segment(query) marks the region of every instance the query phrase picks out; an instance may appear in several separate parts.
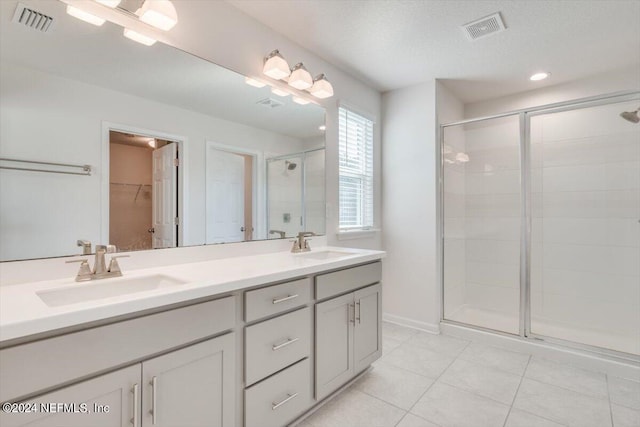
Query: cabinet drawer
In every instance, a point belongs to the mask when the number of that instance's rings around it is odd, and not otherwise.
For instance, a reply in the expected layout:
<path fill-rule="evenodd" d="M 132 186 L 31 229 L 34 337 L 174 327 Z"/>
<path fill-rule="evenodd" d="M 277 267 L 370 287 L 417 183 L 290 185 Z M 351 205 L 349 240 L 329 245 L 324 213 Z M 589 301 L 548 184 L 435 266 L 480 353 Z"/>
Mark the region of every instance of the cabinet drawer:
<path fill-rule="evenodd" d="M 281 427 L 302 414 L 311 404 L 311 380 L 309 359 L 305 359 L 268 379 L 245 390 L 245 427 Z"/>
<path fill-rule="evenodd" d="M 120 365 L 168 350 L 235 327 L 235 296 L 228 297 L 119 322 L 0 350 L 0 401 L 12 399 Z"/>
<path fill-rule="evenodd" d="M 301 359 L 310 355 L 311 315 L 311 309 L 309 307 L 245 328 L 245 381 L 248 386 L 273 373 Z"/>
<path fill-rule="evenodd" d="M 309 302 L 311 298 L 310 279 L 306 278 L 300 280 L 284 283 L 246 292 L 245 297 L 245 320 L 249 322 L 294 308 L 301 306 Z"/>
<path fill-rule="evenodd" d="M 359 266 L 317 276 L 315 280 L 315 289 L 316 299 L 322 299 L 354 290 L 362 287 L 380 282 L 381 278 L 381 262 L 375 262 L 375 263 Z"/>

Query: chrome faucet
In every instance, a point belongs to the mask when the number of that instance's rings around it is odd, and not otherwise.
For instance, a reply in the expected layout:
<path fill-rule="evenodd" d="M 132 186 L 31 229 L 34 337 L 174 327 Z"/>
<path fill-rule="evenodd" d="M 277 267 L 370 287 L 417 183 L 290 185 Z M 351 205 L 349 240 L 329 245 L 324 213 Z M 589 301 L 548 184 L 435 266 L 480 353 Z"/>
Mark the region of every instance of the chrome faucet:
<path fill-rule="evenodd" d="M 89 266 L 89 263 L 87 259 L 83 259 L 68 261 L 65 263 L 71 263 L 80 262 L 81 264 L 75 280 L 78 282 L 94 280 L 122 276 L 122 272 L 117 261 L 118 258 L 129 257 L 129 255 L 112 256 L 109 263 L 109 267 L 107 269 L 105 257 L 106 253 L 115 253 L 117 248 L 113 245 L 96 245 L 95 259 L 93 271 Z"/>
<path fill-rule="evenodd" d="M 307 232 L 303 231 L 298 233 L 298 237 L 294 242 L 291 252 L 294 253 L 306 252 L 311 250 L 309 243 L 304 237 L 313 236 L 317 235 L 313 232 Z"/>
<path fill-rule="evenodd" d="M 285 231 L 277 230 L 274 229 L 269 231 L 269 234 L 279 234 L 279 238 L 282 239 L 286 238 L 285 237 Z"/>
<path fill-rule="evenodd" d="M 77 246 L 82 247 L 83 251 L 82 255 L 89 255 L 92 253 L 91 248 L 92 245 L 90 241 L 86 240 L 77 240 Z"/>

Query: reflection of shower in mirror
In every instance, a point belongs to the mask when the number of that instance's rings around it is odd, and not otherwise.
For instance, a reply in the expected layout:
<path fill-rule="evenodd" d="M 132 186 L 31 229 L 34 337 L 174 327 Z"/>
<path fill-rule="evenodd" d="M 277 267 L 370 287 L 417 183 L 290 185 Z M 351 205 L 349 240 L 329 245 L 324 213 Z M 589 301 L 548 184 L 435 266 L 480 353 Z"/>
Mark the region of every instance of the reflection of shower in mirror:
<path fill-rule="evenodd" d="M 297 165 L 295 162 L 290 161 L 286 160 L 288 161 L 285 161 L 285 166 L 286 170 L 287 170 L 291 171 L 296 169 Z"/>

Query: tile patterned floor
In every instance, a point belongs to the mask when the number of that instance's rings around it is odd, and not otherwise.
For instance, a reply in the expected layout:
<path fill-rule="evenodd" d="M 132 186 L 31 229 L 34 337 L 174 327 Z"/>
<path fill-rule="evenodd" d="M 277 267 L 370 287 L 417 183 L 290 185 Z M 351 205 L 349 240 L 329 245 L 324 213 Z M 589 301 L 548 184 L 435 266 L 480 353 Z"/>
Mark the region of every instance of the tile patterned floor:
<path fill-rule="evenodd" d="M 509 351 L 448 336 L 429 334 L 391 324 L 383 323 L 383 357 L 375 363 L 371 371 L 300 424 L 299 427 L 569 427 L 640 427 L 640 382 L 615 377 L 532 356 L 528 354 Z"/>

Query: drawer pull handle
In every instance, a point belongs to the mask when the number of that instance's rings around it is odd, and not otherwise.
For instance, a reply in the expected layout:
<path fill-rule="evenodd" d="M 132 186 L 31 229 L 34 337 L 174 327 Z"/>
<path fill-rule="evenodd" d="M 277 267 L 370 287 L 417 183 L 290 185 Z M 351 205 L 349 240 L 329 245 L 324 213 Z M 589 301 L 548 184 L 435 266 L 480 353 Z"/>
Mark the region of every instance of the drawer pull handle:
<path fill-rule="evenodd" d="M 288 340 L 280 344 L 272 346 L 272 350 L 275 351 L 285 347 L 298 341 L 300 339 L 298 338 L 289 339 Z"/>
<path fill-rule="evenodd" d="M 139 415 L 139 407 L 138 403 L 139 399 L 139 384 L 135 383 L 131 391 L 133 395 L 133 418 L 131 419 L 131 423 L 134 427 L 138 427 L 139 425 L 138 421 Z"/>
<path fill-rule="evenodd" d="M 152 407 L 150 411 L 149 411 L 152 417 L 152 425 L 156 425 L 157 421 L 157 377 L 153 376 L 151 382 L 150 380 L 150 384 L 152 388 Z"/>
<path fill-rule="evenodd" d="M 362 323 L 361 322 L 361 305 L 360 301 L 359 301 L 355 303 L 356 309 L 355 319 L 356 319 L 358 324 Z"/>
<path fill-rule="evenodd" d="M 285 297 L 277 299 L 273 299 L 272 302 L 273 304 L 277 304 L 294 299 L 298 297 L 299 295 L 297 294 L 293 294 L 295 295 L 289 295 Z"/>
<path fill-rule="evenodd" d="M 298 396 L 298 393 L 293 393 L 295 394 L 287 394 L 287 398 L 277 403 L 273 402 L 272 405 L 272 410 L 276 410 L 277 409 L 281 406 L 285 404 L 293 399 Z"/>

